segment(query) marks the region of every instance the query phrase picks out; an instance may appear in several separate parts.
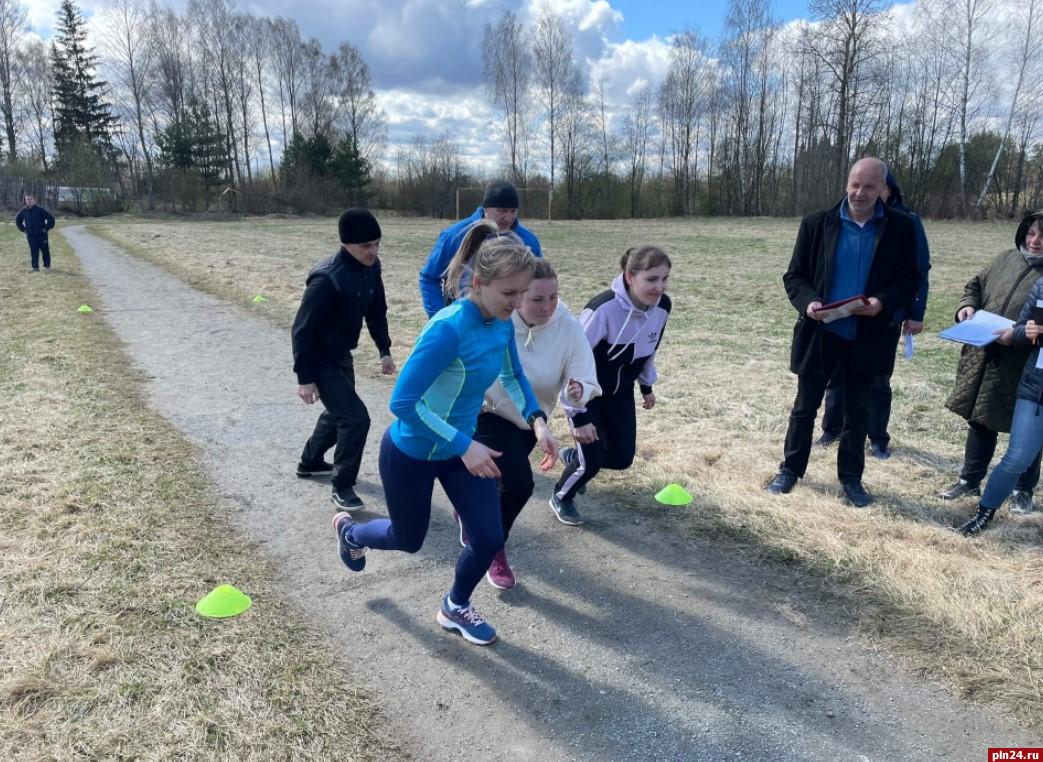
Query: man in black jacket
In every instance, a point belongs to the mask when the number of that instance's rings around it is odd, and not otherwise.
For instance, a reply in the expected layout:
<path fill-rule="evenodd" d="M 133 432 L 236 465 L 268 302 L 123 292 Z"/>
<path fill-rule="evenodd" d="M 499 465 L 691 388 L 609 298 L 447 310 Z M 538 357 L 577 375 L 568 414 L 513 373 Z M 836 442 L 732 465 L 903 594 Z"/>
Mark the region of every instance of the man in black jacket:
<path fill-rule="evenodd" d="M 50 271 L 51 261 L 48 238 L 48 231 L 54 227 L 55 219 L 51 213 L 41 206 L 37 205 L 36 200 L 33 194 L 25 194 L 25 206 L 16 214 L 15 222 L 19 231 L 26 234 L 31 256 L 32 272 L 39 272 L 39 259 L 42 252 L 44 269 Z"/>
<path fill-rule="evenodd" d="M 380 355 L 382 371 L 387 376 L 395 371 L 387 320 L 387 306 L 378 255 L 381 233 L 379 223 L 367 209 L 353 208 L 341 214 L 338 225 L 341 247 L 335 254 L 316 265 L 308 275 L 306 289 L 292 329 L 293 369 L 299 382 L 298 395 L 308 405 L 321 399 L 325 409 L 303 451 L 296 472 L 300 478 L 333 474 L 331 499 L 340 509 L 361 508 L 364 504 L 354 491 L 370 423 L 368 411 L 356 392 L 351 350 L 356 348 L 360 337 L 363 319 Z M 335 444 L 334 461 L 330 464 L 324 460 L 324 453 Z"/>
<path fill-rule="evenodd" d="M 798 389 L 787 429 L 784 460 L 777 475 L 767 486 L 769 494 L 788 494 L 807 470 L 816 415 L 835 365 L 844 365 L 845 416 L 839 444 L 837 471 L 845 495 L 854 507 L 865 507 L 873 501 L 861 482 L 864 467 L 871 384 L 874 376 L 892 373 L 900 325 L 894 316 L 914 299 L 920 282 L 916 253 L 916 230 L 911 217 L 886 207 L 880 198 L 886 187 L 886 166 L 878 159 L 866 158 L 854 163 L 849 174 L 846 196 L 835 208 L 810 215 L 802 221 L 790 263 L 783 279 L 789 300 L 799 314 L 793 335 L 790 368 L 798 377 Z M 857 296 L 867 299 L 847 316 L 827 322 L 821 306 Z"/>

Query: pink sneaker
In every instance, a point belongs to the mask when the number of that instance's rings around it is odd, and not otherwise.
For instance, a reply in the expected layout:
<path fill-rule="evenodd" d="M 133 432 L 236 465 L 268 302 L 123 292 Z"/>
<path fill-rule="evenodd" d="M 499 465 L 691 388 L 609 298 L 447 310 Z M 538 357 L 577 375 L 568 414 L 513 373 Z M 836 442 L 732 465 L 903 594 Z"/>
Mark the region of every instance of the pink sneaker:
<path fill-rule="evenodd" d="M 512 570 L 508 564 L 504 549 L 501 549 L 494 558 L 486 575 L 488 582 L 494 587 L 502 590 L 512 588 L 516 585 L 516 580 Z"/>

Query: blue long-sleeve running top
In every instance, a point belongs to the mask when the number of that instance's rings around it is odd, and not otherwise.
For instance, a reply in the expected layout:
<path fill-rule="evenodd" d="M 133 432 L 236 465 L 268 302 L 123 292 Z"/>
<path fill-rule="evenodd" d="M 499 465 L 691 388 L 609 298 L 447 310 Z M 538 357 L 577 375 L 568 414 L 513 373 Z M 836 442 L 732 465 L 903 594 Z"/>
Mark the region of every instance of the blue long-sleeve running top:
<path fill-rule="evenodd" d="M 538 410 L 538 403 L 522 370 L 511 321 L 485 318 L 471 299 L 463 298 L 438 312 L 428 323 L 418 337 L 412 353 L 404 365 L 391 397 L 390 410 L 397 418 L 390 430 L 394 444 L 409 456 L 421 460 L 443 460 L 463 455 L 471 444 L 486 390 L 498 379 L 523 415 L 528 417 Z"/>

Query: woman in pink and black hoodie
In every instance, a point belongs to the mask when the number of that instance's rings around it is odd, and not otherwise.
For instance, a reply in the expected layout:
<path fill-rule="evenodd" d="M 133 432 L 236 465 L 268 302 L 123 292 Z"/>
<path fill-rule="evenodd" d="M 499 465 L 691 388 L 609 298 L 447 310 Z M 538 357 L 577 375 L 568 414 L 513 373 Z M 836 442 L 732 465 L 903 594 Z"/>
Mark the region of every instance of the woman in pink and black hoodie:
<path fill-rule="evenodd" d="M 586 411 L 569 419 L 577 447 L 563 449 L 561 455 L 565 468 L 549 503 L 559 521 L 571 526 L 584 523 L 574 504 L 575 494 L 585 492 L 586 485 L 602 468 L 625 470 L 632 464 L 636 449 L 636 419 L 634 385 L 638 384 L 646 411 L 654 407 L 656 399 L 652 387 L 657 378 L 654 359 L 670 313 L 671 303 L 665 293 L 671 267 L 671 260 L 660 248 L 649 245 L 638 245 L 627 250 L 621 259 L 621 273 L 613 281 L 611 289 L 604 291 L 589 302 L 579 318 L 593 351 L 602 395 L 589 401 Z"/>

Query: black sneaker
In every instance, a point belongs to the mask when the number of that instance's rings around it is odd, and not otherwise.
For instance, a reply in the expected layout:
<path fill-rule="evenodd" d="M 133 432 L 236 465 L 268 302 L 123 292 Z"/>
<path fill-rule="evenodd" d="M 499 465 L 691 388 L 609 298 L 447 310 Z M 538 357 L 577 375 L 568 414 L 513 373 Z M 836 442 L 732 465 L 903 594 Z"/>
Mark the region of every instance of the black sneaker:
<path fill-rule="evenodd" d="M 364 508 L 364 503 L 357 495 L 352 487 L 343 487 L 338 490 L 335 486 L 331 492 L 331 500 L 340 508 L 345 509 L 360 509 Z"/>
<path fill-rule="evenodd" d="M 301 478 L 328 476 L 333 473 L 333 465 L 327 462 L 323 461 L 318 464 L 311 465 L 301 462 L 297 465 L 296 472 L 297 476 Z"/>
<path fill-rule="evenodd" d="M 814 448 L 823 449 L 827 448 L 838 441 L 840 437 L 839 433 L 822 432 L 824 433 L 816 440 L 812 443 Z"/>
<path fill-rule="evenodd" d="M 978 534 L 986 529 L 996 513 L 996 509 L 989 509 L 979 505 L 976 515 L 971 519 L 958 527 L 954 530 L 966 537 L 970 537 Z"/>
<path fill-rule="evenodd" d="M 1033 493 L 1021 490 L 1014 490 L 1009 500 L 1010 512 L 1017 515 L 1026 515 L 1032 513 L 1034 509 Z"/>
<path fill-rule="evenodd" d="M 953 500 L 965 497 L 979 497 L 981 493 L 979 485 L 971 485 L 966 480 L 960 479 L 960 480 L 942 492 L 938 494 L 938 497 L 944 500 Z"/>
<path fill-rule="evenodd" d="M 772 495 L 787 494 L 792 491 L 798 480 L 797 475 L 790 469 L 783 467 L 766 487 L 767 492 Z"/>
<path fill-rule="evenodd" d="M 863 508 L 869 506 L 872 502 L 872 497 L 864 487 L 860 481 L 851 481 L 842 484 L 844 494 L 852 505 L 857 508 Z"/>
<path fill-rule="evenodd" d="M 579 514 L 575 507 L 574 502 L 570 499 L 560 499 L 556 496 L 552 496 L 549 502 L 550 506 L 554 512 L 556 517 L 561 523 L 572 526 L 582 525 L 584 521 Z"/>
<path fill-rule="evenodd" d="M 887 445 L 883 445 L 873 442 L 870 445 L 870 451 L 873 457 L 882 460 L 888 460 L 891 456 L 891 451 Z"/>

